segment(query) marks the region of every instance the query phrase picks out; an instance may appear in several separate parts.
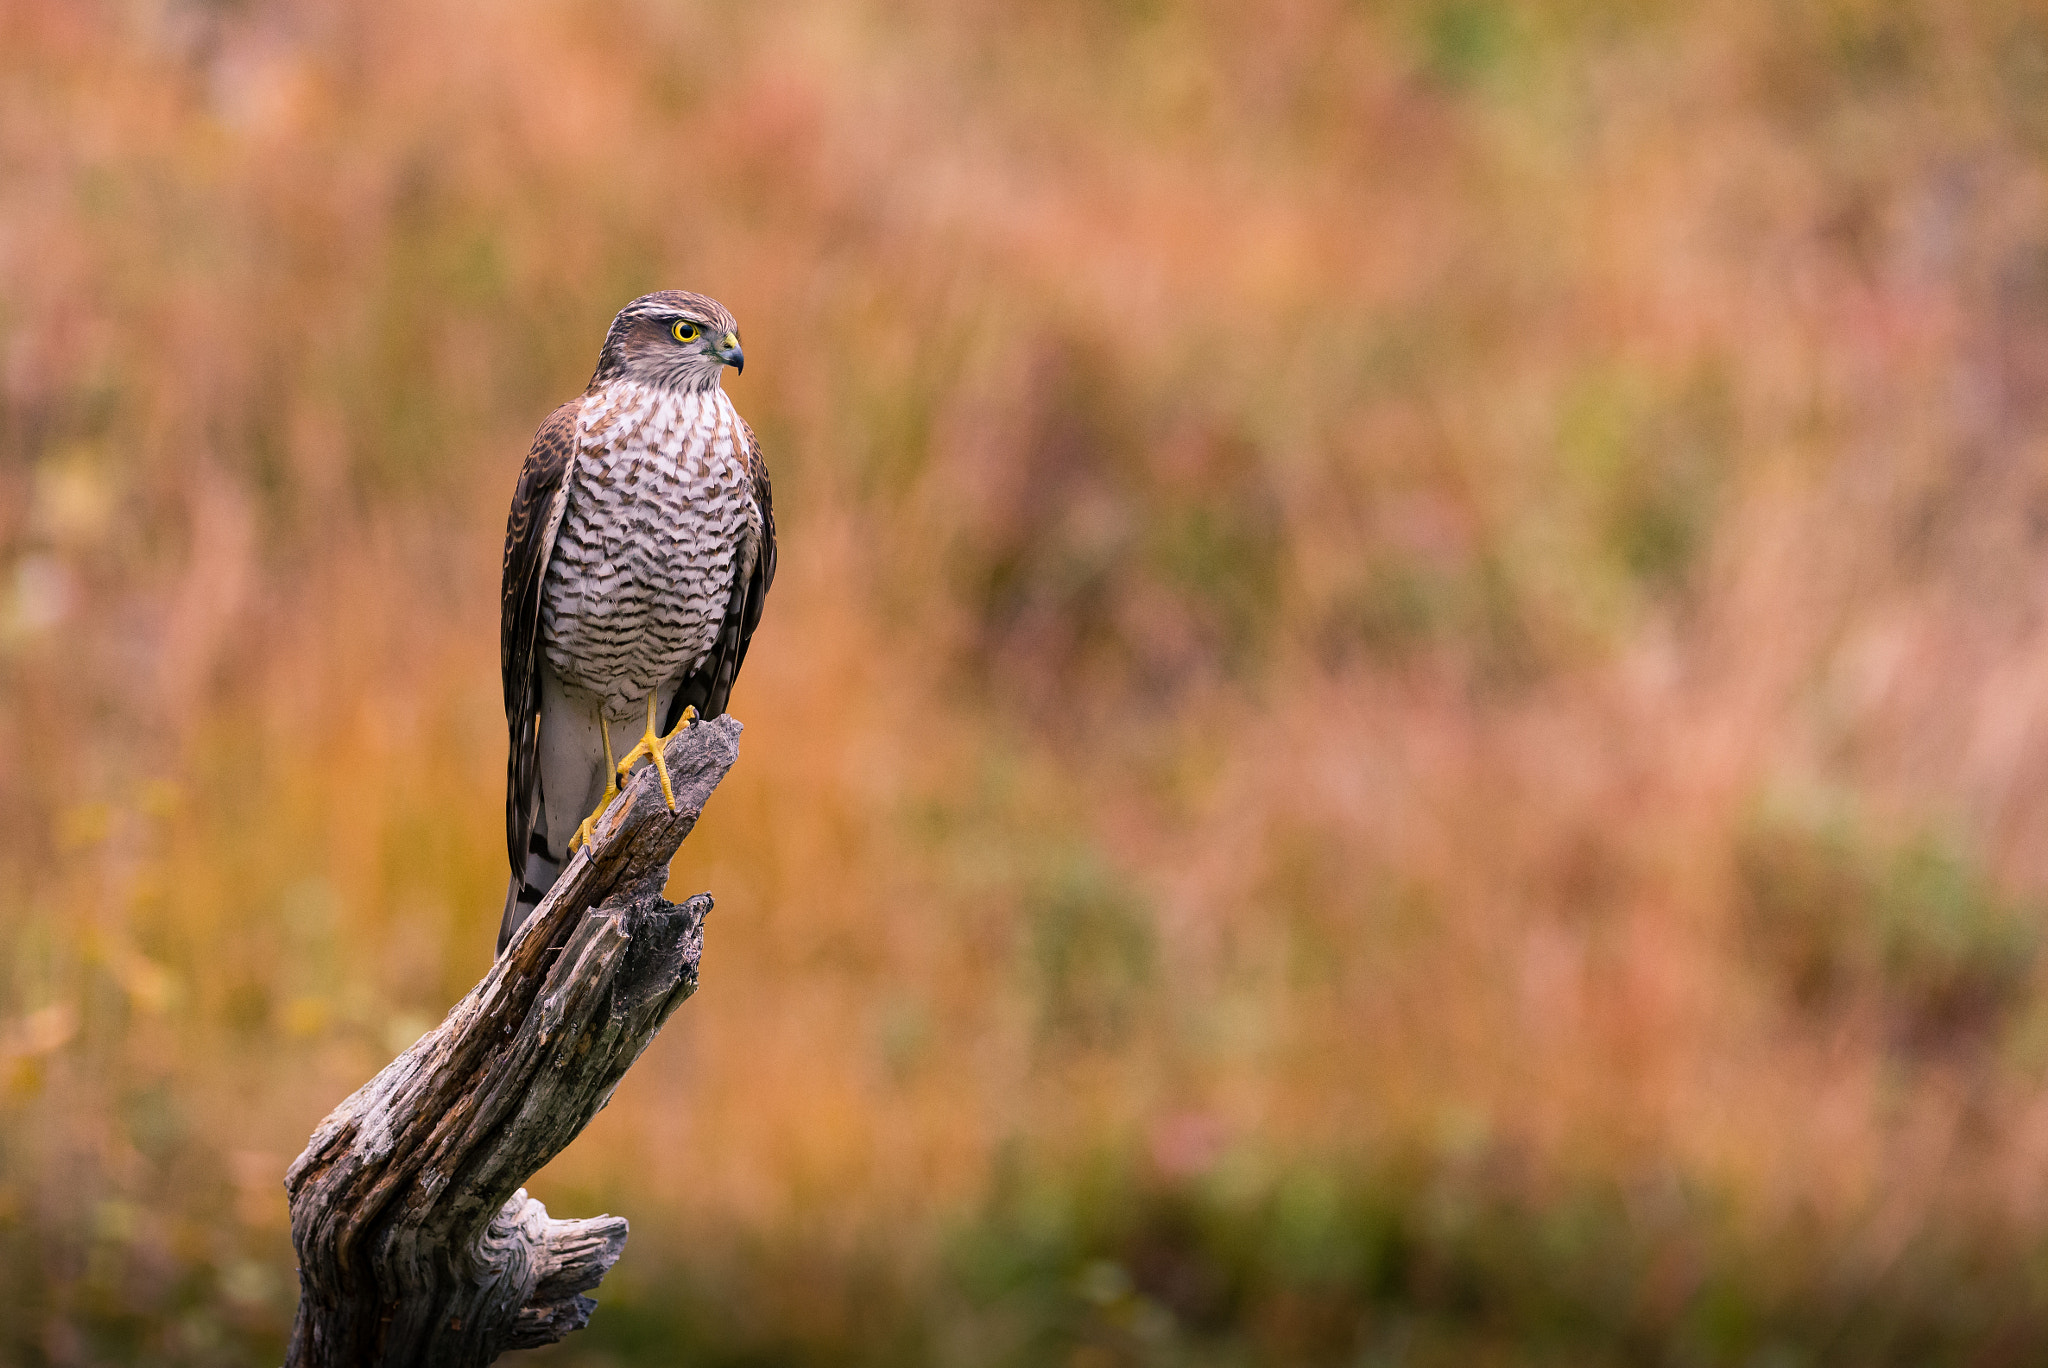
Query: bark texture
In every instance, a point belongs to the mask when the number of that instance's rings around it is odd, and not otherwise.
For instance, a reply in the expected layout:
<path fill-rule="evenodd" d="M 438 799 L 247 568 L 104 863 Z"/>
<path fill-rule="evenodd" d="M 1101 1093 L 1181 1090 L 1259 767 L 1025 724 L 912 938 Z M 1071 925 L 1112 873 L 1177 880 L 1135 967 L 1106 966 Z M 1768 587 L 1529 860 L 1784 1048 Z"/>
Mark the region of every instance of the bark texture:
<path fill-rule="evenodd" d="M 595 1303 L 587 1296 L 622 1253 L 629 1227 L 622 1217 L 555 1220 L 520 1185 L 581 1132 L 673 1010 L 695 989 L 708 894 L 674 905 L 661 898 L 669 862 L 737 754 L 739 723 L 725 717 L 684 728 L 665 748 L 677 809 L 669 812 L 651 767 L 641 767 L 505 953 L 446 1019 L 327 1116 L 286 1176 L 302 1291 L 286 1368 L 487 1364 L 504 1351 L 552 1343 L 585 1324 Z"/>

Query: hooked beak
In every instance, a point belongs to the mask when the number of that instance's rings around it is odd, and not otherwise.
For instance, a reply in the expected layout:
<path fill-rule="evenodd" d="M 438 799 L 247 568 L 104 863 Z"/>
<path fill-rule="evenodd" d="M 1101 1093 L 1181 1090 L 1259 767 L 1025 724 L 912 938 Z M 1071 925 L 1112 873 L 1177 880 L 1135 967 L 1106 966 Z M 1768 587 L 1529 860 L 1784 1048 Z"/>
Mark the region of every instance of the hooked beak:
<path fill-rule="evenodd" d="M 722 362 L 735 368 L 737 372 L 743 373 L 744 365 L 744 355 L 736 332 L 729 331 L 719 340 L 715 353 Z"/>

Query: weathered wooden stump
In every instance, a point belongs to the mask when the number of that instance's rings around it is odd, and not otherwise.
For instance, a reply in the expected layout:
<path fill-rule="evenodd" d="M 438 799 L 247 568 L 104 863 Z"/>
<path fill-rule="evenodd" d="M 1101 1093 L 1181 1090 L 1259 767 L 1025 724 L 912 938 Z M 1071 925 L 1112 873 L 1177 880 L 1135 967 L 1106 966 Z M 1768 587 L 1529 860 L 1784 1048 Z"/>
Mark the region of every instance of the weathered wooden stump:
<path fill-rule="evenodd" d="M 674 906 L 661 898 L 669 862 L 737 754 L 739 723 L 723 717 L 684 729 L 664 750 L 678 807 L 669 812 L 650 766 L 638 771 L 512 944 L 446 1019 L 327 1116 L 285 1178 L 302 1289 L 286 1368 L 455 1367 L 488 1364 L 505 1350 L 550 1344 L 585 1324 L 595 1304 L 587 1296 L 623 1252 L 628 1226 L 622 1217 L 555 1220 L 520 1185 L 583 1130 L 673 1010 L 695 989 L 707 894 Z"/>

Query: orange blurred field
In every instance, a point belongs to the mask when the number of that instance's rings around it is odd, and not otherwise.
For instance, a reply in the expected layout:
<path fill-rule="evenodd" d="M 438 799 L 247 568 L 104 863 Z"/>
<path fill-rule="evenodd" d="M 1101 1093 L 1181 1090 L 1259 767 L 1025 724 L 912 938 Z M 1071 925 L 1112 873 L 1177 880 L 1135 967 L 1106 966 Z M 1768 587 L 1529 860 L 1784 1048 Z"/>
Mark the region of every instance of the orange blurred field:
<path fill-rule="evenodd" d="M 277 1362 L 295 1298 L 281 1174 L 320 1116 L 441 1015 L 488 965 L 504 881 L 496 592 L 504 509 L 532 428 L 585 381 L 613 311 L 657 286 L 708 291 L 742 320 L 750 369 L 729 386 L 773 466 L 782 569 L 734 699 L 743 757 L 678 860 L 671 892 L 713 891 L 701 986 L 587 1133 L 533 1184 L 558 1215 L 628 1214 L 634 1234 L 589 1330 L 532 1360 L 558 1365 L 2020 1364 L 2048 1346 L 2048 10 L 2014 3 L 1173 3 L 400 3 L 0 0 L 0 1362 L 55 1365 Z"/>

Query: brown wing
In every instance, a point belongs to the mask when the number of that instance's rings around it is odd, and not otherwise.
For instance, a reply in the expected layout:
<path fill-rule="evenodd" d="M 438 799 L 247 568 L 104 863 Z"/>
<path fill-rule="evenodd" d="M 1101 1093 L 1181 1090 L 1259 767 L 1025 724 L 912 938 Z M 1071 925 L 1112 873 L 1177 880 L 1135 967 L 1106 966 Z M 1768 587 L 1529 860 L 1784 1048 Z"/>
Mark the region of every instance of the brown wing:
<path fill-rule="evenodd" d="M 510 746 L 506 806 L 507 852 L 515 879 L 522 873 L 537 809 L 538 789 L 538 747 L 537 720 L 540 704 L 540 593 L 558 522 L 558 497 L 575 448 L 577 403 L 573 401 L 555 410 L 540 426 L 521 471 L 510 508 L 504 552 L 501 611 L 501 670 Z"/>
<path fill-rule="evenodd" d="M 717 717 L 725 712 L 733 686 L 759 619 L 776 570 L 776 541 L 769 475 L 756 436 L 742 419 L 753 495 L 762 517 L 760 540 L 750 571 L 735 576 L 719 635 L 710 654 L 682 683 L 664 721 L 663 731 L 673 729 L 685 705 L 695 706 L 700 716 Z"/>

